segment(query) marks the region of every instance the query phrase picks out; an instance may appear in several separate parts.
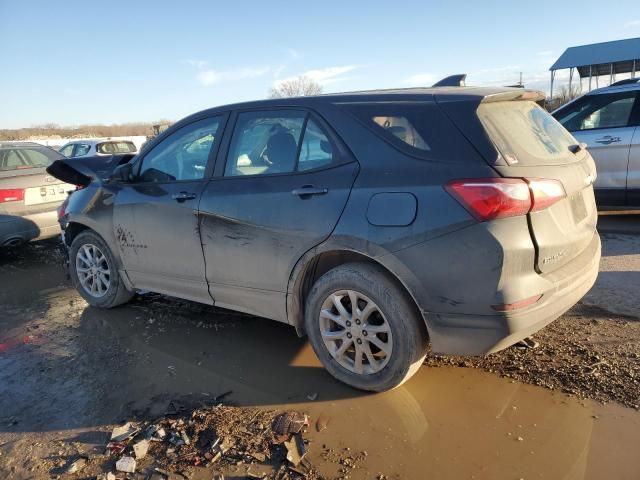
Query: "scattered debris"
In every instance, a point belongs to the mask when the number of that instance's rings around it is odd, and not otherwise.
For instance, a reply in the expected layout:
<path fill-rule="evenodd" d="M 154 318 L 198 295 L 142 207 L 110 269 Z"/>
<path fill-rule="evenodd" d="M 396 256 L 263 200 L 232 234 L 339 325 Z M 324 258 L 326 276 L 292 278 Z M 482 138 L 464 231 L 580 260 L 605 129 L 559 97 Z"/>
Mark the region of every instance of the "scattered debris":
<path fill-rule="evenodd" d="M 72 474 L 78 472 L 84 468 L 87 462 L 87 458 L 85 457 L 79 457 L 71 463 L 69 465 L 66 469 L 65 473 L 70 474 Z"/>
<path fill-rule="evenodd" d="M 148 451 L 150 445 L 150 441 L 146 439 L 145 439 L 138 442 L 133 445 L 133 449 L 136 459 L 141 459 L 145 457 Z"/>
<path fill-rule="evenodd" d="M 327 416 L 323 414 L 321 414 L 318 418 L 315 425 L 316 429 L 317 432 L 321 432 L 326 429 L 330 420 L 331 419 Z"/>
<path fill-rule="evenodd" d="M 140 430 L 134 426 L 130 422 L 126 422 L 124 426 L 114 428 L 111 435 L 111 441 L 116 442 L 122 442 L 122 441 L 132 437 L 134 435 Z"/>
<path fill-rule="evenodd" d="M 529 336 L 521 340 L 515 344 L 515 347 L 522 350 L 530 349 L 534 349 L 539 347 L 539 343 L 534 340 L 533 337 Z"/>
<path fill-rule="evenodd" d="M 292 436 L 290 440 L 284 442 L 284 445 L 287 450 L 287 460 L 291 462 L 294 466 L 298 466 L 301 462 L 303 458 L 307 453 L 305 448 L 304 441 L 300 433 L 297 433 Z"/>
<path fill-rule="evenodd" d="M 127 473 L 134 473 L 136 468 L 136 460 L 132 457 L 126 456 L 119 459 L 116 463 L 116 470 Z"/>
<path fill-rule="evenodd" d="M 287 412 L 279 415 L 274 419 L 272 427 L 274 433 L 280 441 L 280 443 L 286 439 L 289 435 L 301 432 L 304 428 L 308 426 L 309 421 L 307 415 L 301 414 L 297 412 Z"/>

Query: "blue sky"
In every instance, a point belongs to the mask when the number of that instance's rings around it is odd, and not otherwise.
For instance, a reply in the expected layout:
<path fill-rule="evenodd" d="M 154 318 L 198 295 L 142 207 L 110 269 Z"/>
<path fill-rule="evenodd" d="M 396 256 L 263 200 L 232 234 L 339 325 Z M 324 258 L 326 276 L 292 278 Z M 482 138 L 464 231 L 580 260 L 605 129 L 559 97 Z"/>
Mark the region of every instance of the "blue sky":
<path fill-rule="evenodd" d="M 63 2 L 0 0 L 0 128 L 16 128 L 51 122 L 66 125 L 176 119 L 214 105 L 265 97 L 274 82 L 305 73 L 323 84 L 324 92 L 425 85 L 451 73 L 469 73 L 468 84 L 502 85 L 517 82 L 521 70 L 527 87 L 548 89 L 548 67 L 568 46 L 640 36 L 640 7 L 636 1 L 620 0 L 610 9 L 601 1 L 540 1 L 434 2 L 406 0 L 401 2 L 328 0 L 322 2 L 258 1 L 111 1 L 95 2 L 67 0 Z"/>

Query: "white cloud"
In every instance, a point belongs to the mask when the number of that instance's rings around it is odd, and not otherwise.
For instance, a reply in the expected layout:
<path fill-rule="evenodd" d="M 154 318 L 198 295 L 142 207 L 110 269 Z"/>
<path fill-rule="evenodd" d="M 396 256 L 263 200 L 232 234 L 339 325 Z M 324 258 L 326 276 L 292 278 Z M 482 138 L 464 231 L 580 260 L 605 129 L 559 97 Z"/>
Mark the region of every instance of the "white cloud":
<path fill-rule="evenodd" d="M 640 20 L 632 20 L 634 21 L 630 21 L 624 24 L 624 28 L 630 28 L 639 27 L 640 25 Z"/>
<path fill-rule="evenodd" d="M 415 74 L 408 77 L 403 83 L 413 86 L 430 86 L 437 81 L 439 77 L 437 75 L 430 73 L 418 73 L 420 74 Z"/>
<path fill-rule="evenodd" d="M 226 70 L 216 70 L 208 67 L 208 62 L 201 60 L 188 60 L 186 62 L 200 70 L 195 77 L 201 85 L 208 86 L 222 82 L 235 81 L 259 77 L 269 73 L 272 69 L 270 66 L 248 67 Z"/>
<path fill-rule="evenodd" d="M 288 56 L 291 60 L 296 60 L 302 57 L 302 54 L 297 50 L 293 48 L 286 48 L 285 51 Z"/>
<path fill-rule="evenodd" d="M 307 77 L 321 85 L 326 85 L 345 80 L 344 74 L 345 74 L 359 68 L 359 65 L 348 65 L 344 66 L 335 66 L 311 70 L 304 72 L 299 75 L 293 76 L 276 81 L 275 84 L 277 85 L 283 82 L 289 81 L 299 77 L 297 76 L 303 76 Z"/>

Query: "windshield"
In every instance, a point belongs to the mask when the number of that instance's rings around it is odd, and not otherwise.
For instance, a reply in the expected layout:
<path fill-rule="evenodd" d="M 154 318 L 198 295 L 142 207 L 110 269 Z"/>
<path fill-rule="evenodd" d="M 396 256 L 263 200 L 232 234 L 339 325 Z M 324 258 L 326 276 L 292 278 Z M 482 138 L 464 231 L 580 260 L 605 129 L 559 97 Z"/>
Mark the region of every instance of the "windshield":
<path fill-rule="evenodd" d="M 569 147 L 578 143 L 565 128 L 543 109 L 533 102 L 527 101 L 506 101 L 484 103 L 480 105 L 477 113 L 485 129 L 501 154 L 509 165 L 542 165 L 568 163 L 576 158 L 571 154 Z"/>

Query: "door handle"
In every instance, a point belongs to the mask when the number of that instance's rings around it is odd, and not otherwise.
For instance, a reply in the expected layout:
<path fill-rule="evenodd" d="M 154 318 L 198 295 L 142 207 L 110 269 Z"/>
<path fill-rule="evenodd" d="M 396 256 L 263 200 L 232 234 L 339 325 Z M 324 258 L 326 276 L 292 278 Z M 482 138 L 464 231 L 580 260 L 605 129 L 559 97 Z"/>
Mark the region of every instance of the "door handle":
<path fill-rule="evenodd" d="M 187 200 L 191 200 L 196 198 L 198 194 L 183 191 L 172 195 L 172 199 L 176 200 L 177 202 L 181 203 Z"/>
<path fill-rule="evenodd" d="M 303 187 L 297 188 L 292 191 L 292 194 L 298 196 L 302 198 L 307 198 L 313 195 L 322 195 L 328 193 L 328 188 L 319 187 L 315 187 L 312 185 L 304 185 Z"/>
<path fill-rule="evenodd" d="M 621 137 L 615 137 L 608 135 L 607 135 L 600 138 L 593 140 L 597 143 L 608 145 L 612 143 L 617 143 L 621 141 Z"/>

